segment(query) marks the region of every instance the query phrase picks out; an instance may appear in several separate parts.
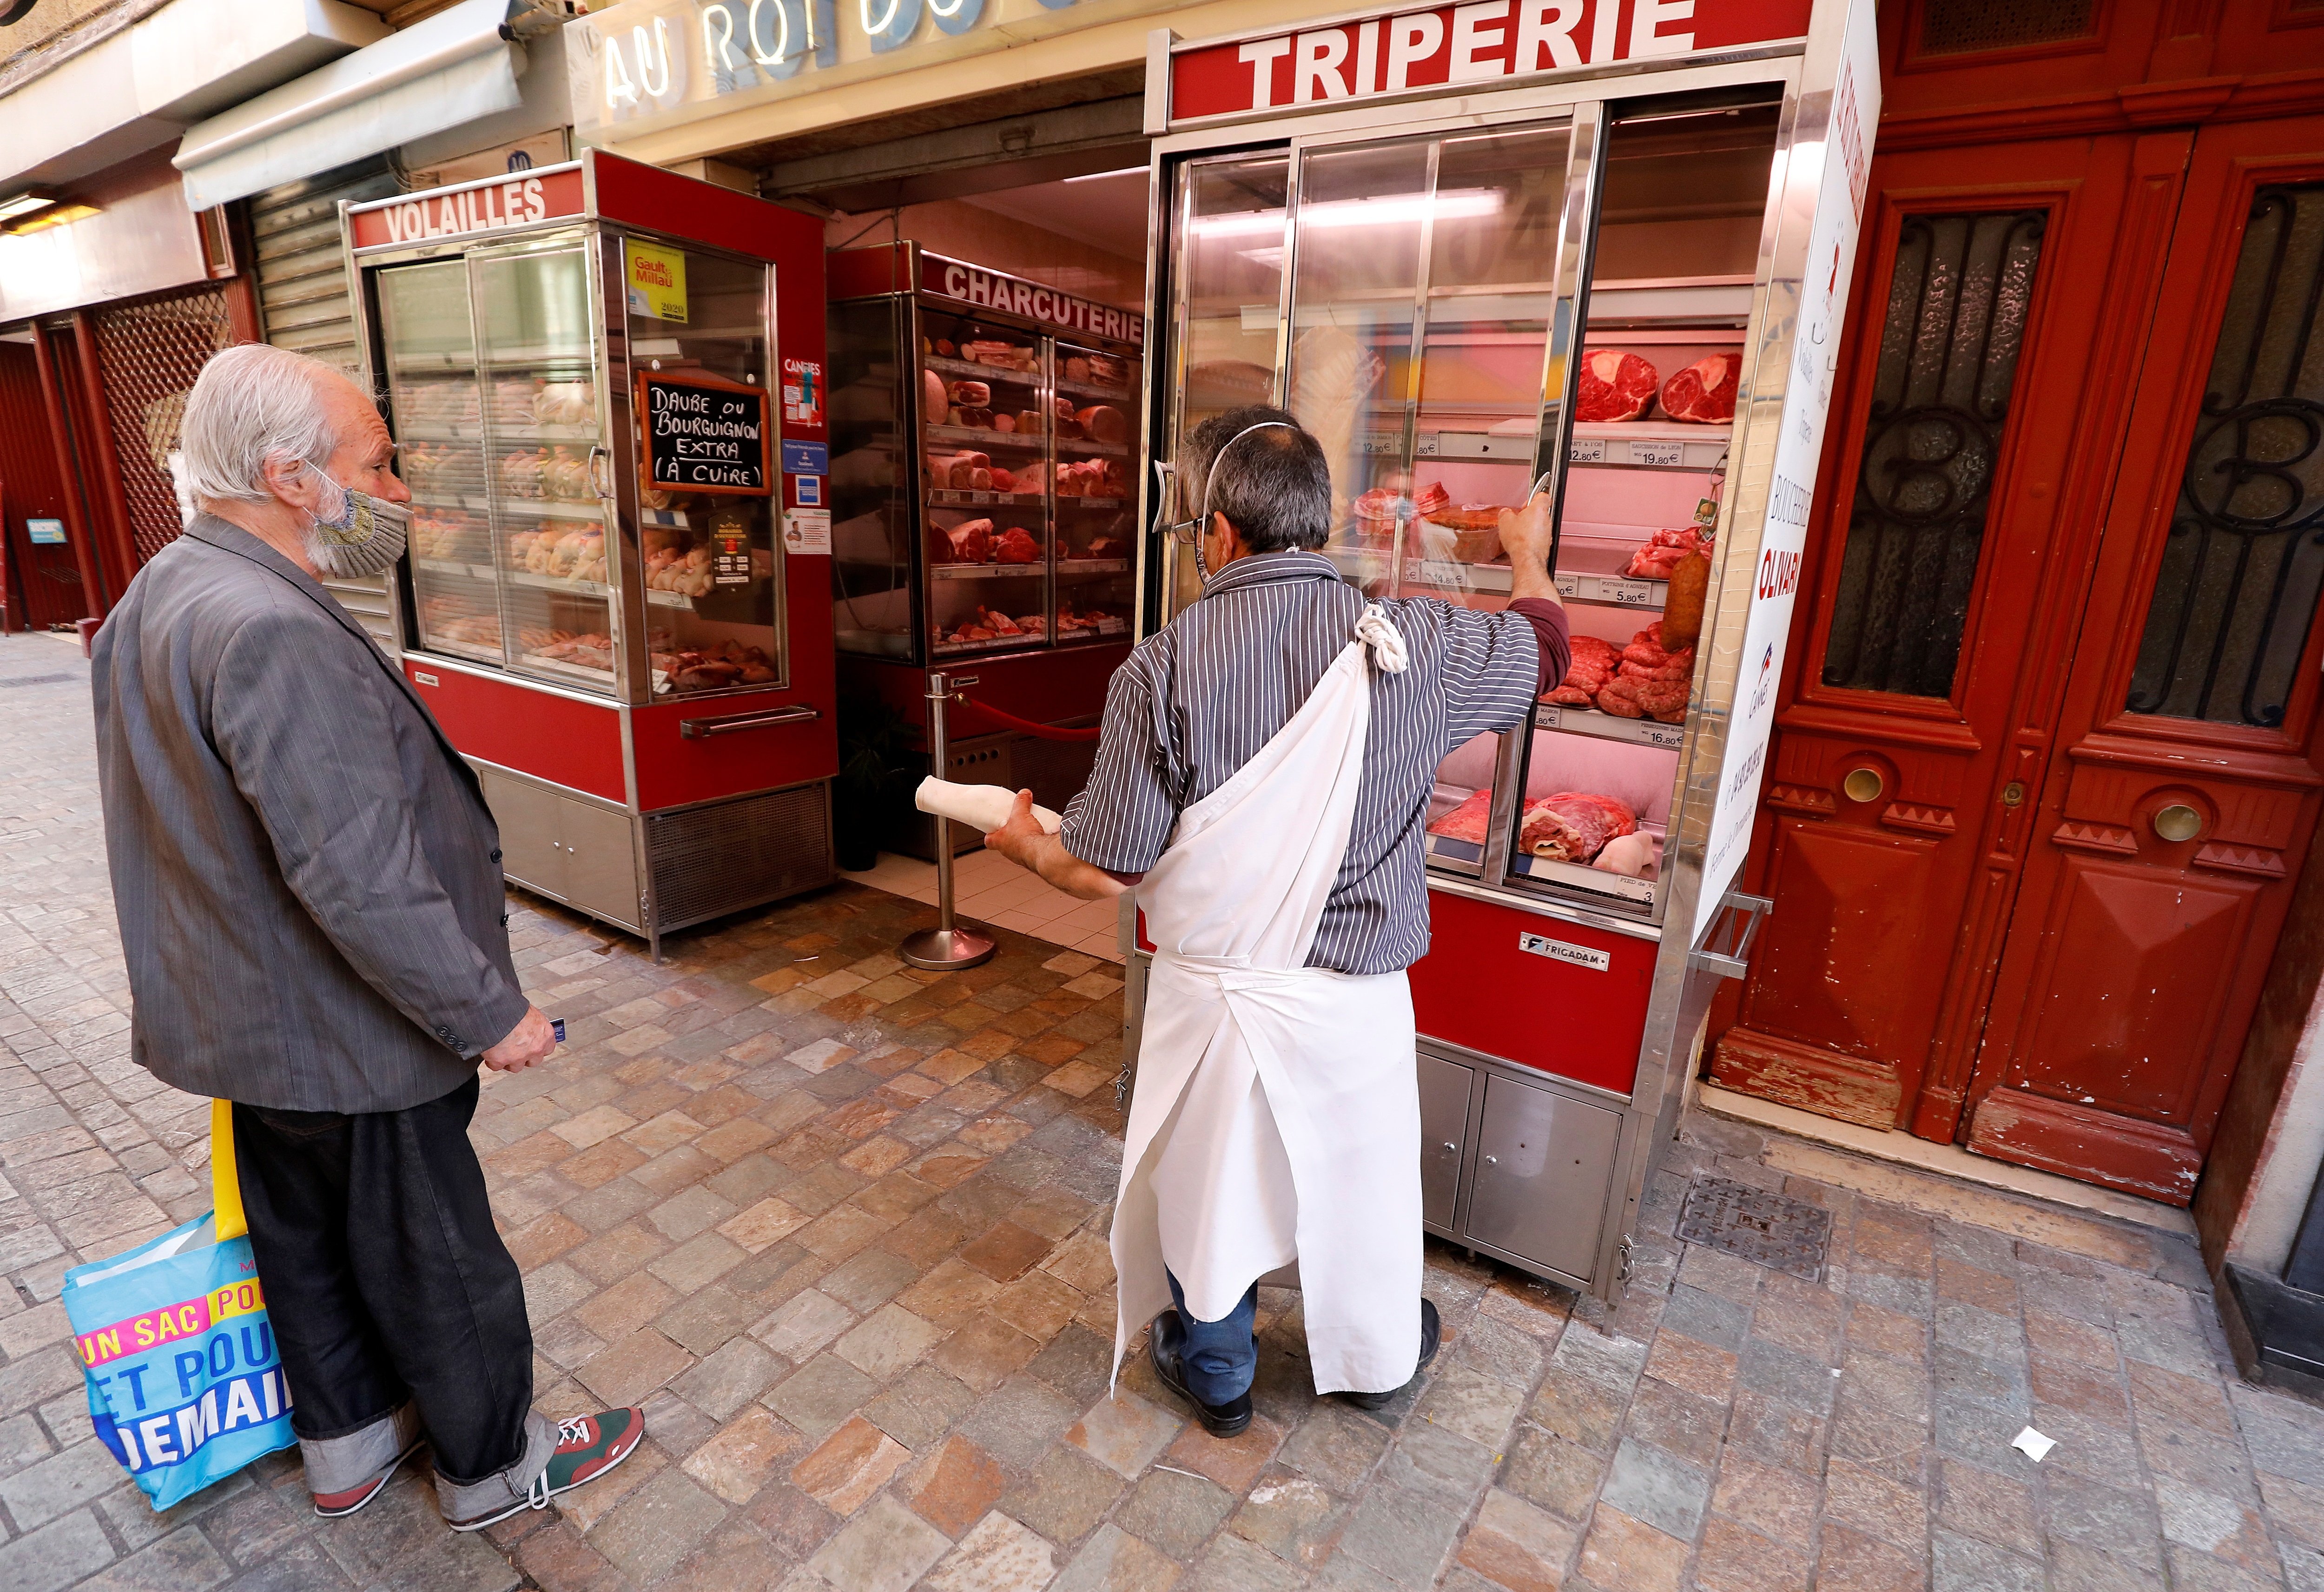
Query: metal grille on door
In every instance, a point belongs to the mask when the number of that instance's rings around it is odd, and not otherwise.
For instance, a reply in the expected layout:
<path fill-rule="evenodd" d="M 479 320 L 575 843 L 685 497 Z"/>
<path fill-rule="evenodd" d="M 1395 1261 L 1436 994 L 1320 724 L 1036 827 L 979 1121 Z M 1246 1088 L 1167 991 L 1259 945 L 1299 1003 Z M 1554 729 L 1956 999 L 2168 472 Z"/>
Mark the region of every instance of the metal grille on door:
<path fill-rule="evenodd" d="M 1822 676 L 1830 686 L 1936 697 L 1950 695 L 1988 512 L 1989 498 L 2042 247 L 2046 215 L 2029 212 L 1908 216 L 1900 232 L 1872 403 L 1865 423 L 1858 475 Z"/>
<path fill-rule="evenodd" d="M 2271 728 L 2281 725 L 2324 582 L 2324 342 L 2316 336 L 2324 292 L 2324 184 L 2263 187 L 2255 193 L 2180 490 L 2127 700 L 2127 712 Z"/>
<path fill-rule="evenodd" d="M 178 451 L 185 398 L 209 356 L 231 344 L 234 334 L 224 290 L 207 286 L 180 293 L 107 307 L 94 316 L 106 403 L 130 513 L 136 556 L 141 566 L 178 536 L 187 520 L 170 457 Z"/>
<path fill-rule="evenodd" d="M 1915 57 L 1953 56 L 2092 37 L 2097 0 L 1926 0 L 1921 17 Z"/>

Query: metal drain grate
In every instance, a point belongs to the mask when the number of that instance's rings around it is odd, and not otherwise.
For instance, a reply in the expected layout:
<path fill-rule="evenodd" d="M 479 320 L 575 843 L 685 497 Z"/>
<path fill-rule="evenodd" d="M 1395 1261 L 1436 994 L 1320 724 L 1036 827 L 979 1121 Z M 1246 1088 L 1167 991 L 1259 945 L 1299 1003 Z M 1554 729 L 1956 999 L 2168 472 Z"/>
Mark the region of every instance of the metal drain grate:
<path fill-rule="evenodd" d="M 69 681 L 77 677 L 69 673 L 52 673 L 27 676 L 0 677 L 0 687 L 23 687 Z"/>
<path fill-rule="evenodd" d="M 1722 1178 L 1700 1177 L 1691 1185 L 1676 1226 L 1677 1237 L 1813 1282 L 1820 1281 L 1831 1235 L 1831 1213 L 1826 1209 Z"/>

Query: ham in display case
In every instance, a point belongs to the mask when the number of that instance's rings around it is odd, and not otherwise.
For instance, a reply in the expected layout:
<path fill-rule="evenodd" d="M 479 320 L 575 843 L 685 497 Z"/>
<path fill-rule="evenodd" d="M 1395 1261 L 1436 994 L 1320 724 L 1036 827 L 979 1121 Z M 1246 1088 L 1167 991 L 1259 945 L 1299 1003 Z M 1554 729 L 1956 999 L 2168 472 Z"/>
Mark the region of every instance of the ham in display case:
<path fill-rule="evenodd" d="M 578 162 L 349 207 L 345 225 L 370 378 L 383 392 L 412 506 L 410 545 L 395 588 L 403 669 L 478 775 L 499 823 L 511 880 L 647 938 L 829 880 L 829 786 L 836 763 L 821 495 L 825 437 L 819 378 L 824 354 L 821 238 L 811 220 L 761 201 L 592 150 Z"/>
<path fill-rule="evenodd" d="M 1411 971 L 1419 1035 L 1425 1208 L 1431 1230 L 1541 1275 L 1614 1297 L 1646 1174 L 1673 1129 L 1711 992 L 1735 973 L 1764 905 L 1730 892 L 1749 837 L 1863 196 L 1879 88 L 1869 0 L 1700 0 L 1688 33 L 1671 23 L 1600 26 L 1610 0 L 1557 9 L 1461 5 L 1355 15 L 1292 33 L 1187 42 L 1156 35 L 1147 109 L 1155 151 L 1157 345 L 1145 418 L 1156 453 L 1234 403 L 1278 402 L 1320 440 L 1333 470 L 1333 524 L 1325 555 L 1365 593 L 1501 610 L 1512 588 L 1499 517 L 1543 490 L 1555 503 L 1554 577 L 1573 636 L 1572 661 L 1517 729 L 1449 749 L 1424 818 L 1433 949 Z M 1150 533 L 1141 542 L 1145 626 L 1166 622 L 1197 589 L 1176 544 Z"/>

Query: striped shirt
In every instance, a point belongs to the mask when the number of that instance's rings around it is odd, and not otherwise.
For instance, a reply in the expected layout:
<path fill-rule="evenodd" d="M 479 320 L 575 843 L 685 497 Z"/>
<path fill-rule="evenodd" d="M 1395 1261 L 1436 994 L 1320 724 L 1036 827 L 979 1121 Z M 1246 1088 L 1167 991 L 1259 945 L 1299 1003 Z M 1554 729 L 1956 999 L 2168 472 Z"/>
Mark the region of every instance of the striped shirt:
<path fill-rule="evenodd" d="M 1061 840 L 1069 852 L 1109 872 L 1143 873 L 1167 846 L 1180 813 L 1220 787 L 1294 716 L 1349 640 L 1367 601 L 1325 557 L 1289 551 L 1242 557 L 1213 575 L 1199 600 L 1137 647 L 1111 678 L 1093 774 L 1065 811 Z M 1479 734 L 1507 730 L 1525 719 L 1549 665 L 1564 671 L 1525 613 L 1486 613 L 1429 598 L 1404 598 L 1381 603 L 1406 642 L 1411 666 L 1402 674 L 1371 671 L 1371 719 L 1349 848 L 1328 898 L 1307 965 L 1358 975 L 1399 971 L 1426 952 L 1429 931 L 1423 839 L 1435 768 L 1449 753 Z"/>

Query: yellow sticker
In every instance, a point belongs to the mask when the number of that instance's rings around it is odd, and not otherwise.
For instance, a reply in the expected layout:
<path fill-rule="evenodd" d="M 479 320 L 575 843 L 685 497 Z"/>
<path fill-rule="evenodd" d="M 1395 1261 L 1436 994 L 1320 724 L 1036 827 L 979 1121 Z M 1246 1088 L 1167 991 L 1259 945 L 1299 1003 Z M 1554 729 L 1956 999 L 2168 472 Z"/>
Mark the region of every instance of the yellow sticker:
<path fill-rule="evenodd" d="M 685 254 L 681 250 L 632 240 L 627 244 L 628 277 L 628 308 L 632 314 L 682 323 L 688 319 Z"/>

